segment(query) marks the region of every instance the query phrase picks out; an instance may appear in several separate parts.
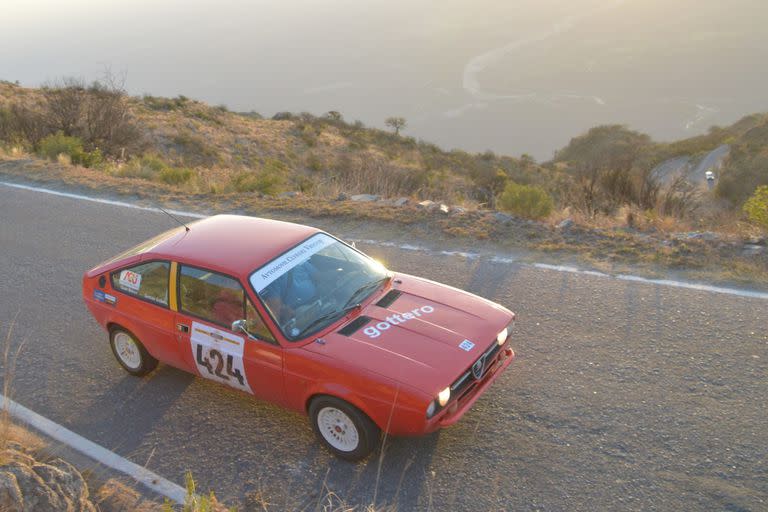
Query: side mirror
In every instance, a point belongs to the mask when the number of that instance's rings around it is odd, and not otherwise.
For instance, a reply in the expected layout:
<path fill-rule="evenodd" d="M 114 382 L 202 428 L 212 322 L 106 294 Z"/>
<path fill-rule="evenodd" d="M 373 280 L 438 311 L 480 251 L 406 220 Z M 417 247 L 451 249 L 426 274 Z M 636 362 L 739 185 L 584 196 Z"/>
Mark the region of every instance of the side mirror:
<path fill-rule="evenodd" d="M 244 319 L 240 319 L 234 321 L 231 326 L 231 330 L 235 332 L 242 332 L 246 334 L 248 334 L 248 332 L 246 328 L 246 320 Z"/>

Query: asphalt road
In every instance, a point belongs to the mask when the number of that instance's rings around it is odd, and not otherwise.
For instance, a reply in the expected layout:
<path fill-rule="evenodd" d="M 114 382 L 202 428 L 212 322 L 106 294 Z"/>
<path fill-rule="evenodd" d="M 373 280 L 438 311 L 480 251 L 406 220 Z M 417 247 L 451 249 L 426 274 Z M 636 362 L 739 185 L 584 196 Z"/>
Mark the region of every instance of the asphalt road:
<path fill-rule="evenodd" d="M 0 332 L 3 336 L 15 317 L 14 344 L 25 342 L 14 377 L 14 398 L 20 403 L 180 484 L 187 469 L 194 473 L 201 489 L 213 488 L 228 502 L 252 510 L 261 495 L 277 510 L 295 508 L 313 511 L 325 488 L 353 504 L 395 505 L 401 510 L 768 510 L 768 303 L 763 300 L 552 271 L 511 264 L 373 246 L 363 248 L 393 269 L 443 281 L 497 301 L 519 313 L 514 337 L 518 360 L 457 425 L 425 438 L 388 440 L 384 457 L 353 464 L 334 459 L 318 445 L 304 417 L 255 400 L 246 395 L 165 366 L 142 380 L 127 375 L 113 359 L 104 333 L 90 317 L 80 298 L 81 273 L 112 254 L 171 226 L 169 219 L 161 214 L 80 201 L 0 186 Z"/>

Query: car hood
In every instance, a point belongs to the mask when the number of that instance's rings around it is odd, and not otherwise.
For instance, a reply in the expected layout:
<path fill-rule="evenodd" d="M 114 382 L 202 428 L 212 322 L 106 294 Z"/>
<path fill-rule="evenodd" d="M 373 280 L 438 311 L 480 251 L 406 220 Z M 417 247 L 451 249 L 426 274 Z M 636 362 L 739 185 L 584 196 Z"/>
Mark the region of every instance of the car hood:
<path fill-rule="evenodd" d="M 477 296 L 458 289 L 409 275 L 397 274 L 392 281 L 392 287 L 380 291 L 356 316 L 322 337 L 324 343 L 309 343 L 304 349 L 333 359 L 350 367 L 360 367 L 433 395 L 453 382 L 495 341 L 496 335 L 513 319 L 513 314 L 504 307 Z"/>

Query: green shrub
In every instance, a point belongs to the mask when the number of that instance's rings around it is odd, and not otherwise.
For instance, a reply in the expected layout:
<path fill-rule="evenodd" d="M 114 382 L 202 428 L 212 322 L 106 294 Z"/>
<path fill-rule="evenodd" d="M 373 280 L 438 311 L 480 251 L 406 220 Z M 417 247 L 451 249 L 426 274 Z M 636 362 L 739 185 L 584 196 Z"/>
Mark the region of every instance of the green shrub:
<path fill-rule="evenodd" d="M 756 189 L 754 193 L 746 202 L 743 207 L 743 210 L 751 222 L 765 229 L 768 229 L 768 186 L 761 186 Z"/>
<path fill-rule="evenodd" d="M 503 210 L 508 211 L 522 217 L 537 219 L 545 217 L 550 214 L 554 206 L 553 200 L 543 188 L 537 186 L 521 185 L 511 181 L 506 184 L 506 185 L 497 202 L 498 207 Z"/>
<path fill-rule="evenodd" d="M 104 158 L 101 151 L 97 148 L 90 152 L 84 152 L 80 155 L 79 162 L 75 162 L 73 157 L 73 163 L 79 163 L 87 168 L 94 168 L 100 166 L 104 162 Z"/>
<path fill-rule="evenodd" d="M 158 176 L 159 180 L 165 183 L 175 185 L 186 183 L 191 179 L 194 174 L 194 171 L 188 168 L 166 167 L 160 171 Z"/>
<path fill-rule="evenodd" d="M 123 166 L 118 170 L 116 174 L 121 177 L 132 178 L 138 178 L 148 180 L 152 180 L 157 176 L 164 166 L 163 162 L 153 156 L 144 156 L 140 157 L 133 157 Z"/>
<path fill-rule="evenodd" d="M 220 156 L 215 147 L 209 146 L 204 138 L 190 132 L 180 132 L 172 138 L 173 142 L 179 146 L 178 153 L 181 154 L 185 162 L 190 165 L 197 165 L 210 166 L 219 162 Z"/>
<path fill-rule="evenodd" d="M 77 137 L 67 136 L 60 132 L 44 137 L 38 144 L 38 155 L 51 160 L 55 162 L 60 154 L 68 155 L 72 163 L 86 167 L 95 167 L 100 165 L 103 161 L 103 156 L 101 152 L 98 148 L 90 152 L 84 150 L 82 140 Z"/>
<path fill-rule="evenodd" d="M 310 153 L 306 160 L 306 164 L 309 169 L 315 172 L 323 171 L 323 163 L 319 157 L 313 153 Z"/>
<path fill-rule="evenodd" d="M 210 491 L 208 495 L 197 495 L 196 483 L 190 471 L 185 474 L 186 492 L 185 500 L 181 508 L 181 512 L 236 512 L 236 508 L 229 508 L 221 504 L 217 499 L 213 491 Z M 174 512 L 178 509 L 166 498 L 162 507 L 162 512 Z"/>
<path fill-rule="evenodd" d="M 121 177 L 138 178 L 147 180 L 158 181 L 173 185 L 178 185 L 186 183 L 193 177 L 195 173 L 192 169 L 175 167 L 169 165 L 160 157 L 156 155 L 150 154 L 139 157 L 133 157 L 128 163 L 118 170 L 116 174 Z"/>
<path fill-rule="evenodd" d="M 281 192 L 284 186 L 284 177 L 278 172 L 270 170 L 266 170 L 259 173 L 247 172 L 243 172 L 236 175 L 232 180 L 233 187 L 239 192 L 258 192 L 267 195 L 273 196 Z"/>
<path fill-rule="evenodd" d="M 183 108 L 187 103 L 189 101 L 187 97 L 180 95 L 175 98 L 171 98 L 157 97 L 146 94 L 142 98 L 145 105 L 152 110 L 161 111 L 171 111 Z"/>
<path fill-rule="evenodd" d="M 78 138 L 64 135 L 62 131 L 42 138 L 38 144 L 38 154 L 42 157 L 55 161 L 59 154 L 65 154 L 71 157 L 73 163 L 75 163 L 76 157 L 79 158 L 84 152 L 82 141 Z"/>

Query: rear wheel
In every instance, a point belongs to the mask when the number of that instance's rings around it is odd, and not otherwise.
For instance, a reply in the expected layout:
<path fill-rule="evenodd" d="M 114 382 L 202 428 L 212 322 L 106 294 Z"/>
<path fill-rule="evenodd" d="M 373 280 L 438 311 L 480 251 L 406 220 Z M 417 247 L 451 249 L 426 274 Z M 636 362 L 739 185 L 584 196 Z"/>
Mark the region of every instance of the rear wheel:
<path fill-rule="evenodd" d="M 370 418 L 350 404 L 342 400 L 328 396 L 322 396 L 313 400 L 309 409 L 309 415 L 315 432 L 326 447 L 338 457 L 352 461 L 363 459 L 371 453 L 377 444 L 380 434 L 380 430 Z"/>
<path fill-rule="evenodd" d="M 110 331 L 110 343 L 113 353 L 120 364 L 128 373 L 137 376 L 142 376 L 150 372 L 156 368 L 158 361 L 148 353 L 142 344 L 129 332 L 121 328 L 115 328 Z"/>

